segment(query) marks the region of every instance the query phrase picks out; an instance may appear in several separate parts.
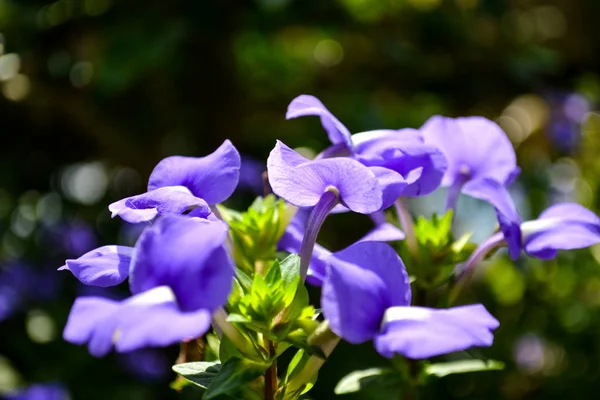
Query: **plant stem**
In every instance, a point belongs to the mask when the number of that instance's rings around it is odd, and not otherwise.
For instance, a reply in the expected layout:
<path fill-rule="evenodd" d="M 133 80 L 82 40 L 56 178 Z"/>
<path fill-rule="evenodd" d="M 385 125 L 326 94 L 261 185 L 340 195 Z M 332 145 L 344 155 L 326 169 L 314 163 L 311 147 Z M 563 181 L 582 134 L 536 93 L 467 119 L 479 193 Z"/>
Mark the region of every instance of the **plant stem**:
<path fill-rule="evenodd" d="M 219 308 L 214 312 L 213 317 L 212 323 L 215 330 L 221 331 L 234 345 L 242 354 L 247 355 L 252 355 L 256 352 L 254 350 L 248 342 L 236 328 L 227 319 L 227 313 L 223 308 Z"/>
<path fill-rule="evenodd" d="M 419 252 L 419 247 L 415 233 L 414 228 L 413 220 L 411 216 L 403 199 L 399 197 L 394 204 L 397 212 L 400 224 L 406 236 L 405 240 L 408 248 L 411 254 L 417 261 L 420 257 Z"/>
<path fill-rule="evenodd" d="M 276 353 L 275 350 L 275 345 L 272 341 L 268 340 L 266 342 L 270 357 L 273 361 L 270 367 L 265 371 L 264 378 L 264 386 L 265 400 L 274 400 L 278 385 L 277 378 L 277 361 L 275 358 Z"/>

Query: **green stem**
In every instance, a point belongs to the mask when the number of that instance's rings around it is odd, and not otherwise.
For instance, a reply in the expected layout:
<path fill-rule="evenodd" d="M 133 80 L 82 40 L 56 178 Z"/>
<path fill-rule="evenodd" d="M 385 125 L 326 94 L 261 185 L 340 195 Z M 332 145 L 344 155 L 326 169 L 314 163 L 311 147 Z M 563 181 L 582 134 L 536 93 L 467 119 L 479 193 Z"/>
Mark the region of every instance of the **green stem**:
<path fill-rule="evenodd" d="M 275 344 L 271 341 L 267 339 L 266 343 L 269 354 L 271 359 L 273 360 L 271 366 L 265 371 L 264 376 L 264 386 L 265 400 L 274 400 L 278 385 L 277 378 L 277 365 Z"/>

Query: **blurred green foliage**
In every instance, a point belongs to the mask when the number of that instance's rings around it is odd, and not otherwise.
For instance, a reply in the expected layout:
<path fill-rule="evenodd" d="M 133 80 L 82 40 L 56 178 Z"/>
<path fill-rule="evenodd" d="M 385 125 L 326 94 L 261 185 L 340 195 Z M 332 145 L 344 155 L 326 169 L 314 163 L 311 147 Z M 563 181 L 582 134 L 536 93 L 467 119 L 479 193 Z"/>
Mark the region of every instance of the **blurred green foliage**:
<path fill-rule="evenodd" d="M 200 155 L 210 152 L 227 137 L 246 155 L 263 162 L 277 137 L 290 145 L 321 150 L 328 141 L 316 119 L 284 120 L 286 104 L 302 92 L 316 95 L 354 132 L 379 128 L 417 127 L 433 114 L 485 116 L 497 120 L 515 144 L 522 172 L 514 194 L 525 218 L 534 217 L 551 202 L 571 200 L 600 211 L 600 114 L 592 113 L 600 99 L 600 3 L 596 0 L 357 0 L 318 1 L 282 0 L 176 0 L 165 2 L 98 0 L 1 0 L 0 29 L 3 38 L 0 62 L 0 117 L 3 140 L 0 161 L 0 253 L 4 277 L 14 263 L 28 264 L 37 275 L 60 276 L 52 270 L 97 244 L 127 243 L 135 240 L 135 231 L 110 218 L 105 206 L 114 200 L 143 191 L 150 170 L 161 157 L 174 154 Z M 502 253 L 476 272 L 476 282 L 461 301 L 481 299 L 501 322 L 494 347 L 481 352 L 506 364 L 506 370 L 449 376 L 433 382 L 424 398 L 539 399 L 587 398 L 600 389 L 600 247 L 566 253 L 549 262 L 522 258 L 514 266 Z M 148 374 L 142 380 L 128 372 L 127 362 L 117 354 L 97 361 L 83 349 L 63 342 L 60 334 L 73 299 L 82 289 L 67 275 L 24 286 L 32 293 L 48 287 L 52 279 L 62 279 L 54 297 L 25 296 L 21 306 L 0 322 L 0 392 L 35 381 L 62 381 L 76 399 L 146 399 L 193 398 L 192 388 L 178 394 L 167 385 L 174 375 Z M 336 382 L 353 370 L 390 366 L 367 344 L 357 347 L 342 344 L 320 373 L 320 379 L 310 394 L 314 399 L 331 399 Z M 343 215 L 327 219 L 320 241 L 330 249 L 340 249 L 362 236 L 371 226 L 366 217 Z M 460 229 L 493 229 L 493 220 L 481 215 L 492 212 L 481 203 L 459 203 L 469 210 L 455 216 Z M 226 205 L 233 208 L 249 206 L 252 190 L 243 190 Z M 88 226 L 89 243 L 77 247 L 83 234 L 63 227 Z M 423 199 L 414 209 L 435 211 L 435 201 Z M 161 355 L 173 362 L 178 349 L 169 349 Z M 1 299 L 0 309 L 9 309 L 8 297 Z"/>

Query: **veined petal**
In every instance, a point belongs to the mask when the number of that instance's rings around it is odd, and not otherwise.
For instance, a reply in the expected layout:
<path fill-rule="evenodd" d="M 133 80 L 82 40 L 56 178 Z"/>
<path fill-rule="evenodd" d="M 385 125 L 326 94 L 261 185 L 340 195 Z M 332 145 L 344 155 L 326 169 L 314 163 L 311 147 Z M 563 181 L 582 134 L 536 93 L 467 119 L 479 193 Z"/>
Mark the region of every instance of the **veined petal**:
<path fill-rule="evenodd" d="M 211 212 L 209 206 L 203 199 L 196 197 L 184 186 L 166 186 L 138 195 L 126 198 L 109 205 L 109 209 L 112 213 L 112 217 L 119 215 L 124 220 L 131 223 L 145 222 L 154 219 L 157 215 L 172 214 L 180 215 L 191 209 L 195 209 L 195 215 L 206 218 Z"/>
<path fill-rule="evenodd" d="M 399 130 L 378 130 L 359 133 L 351 136 L 355 146 L 357 159 L 367 166 L 378 166 L 390 169 L 400 174 L 405 178 L 407 185 L 402 194 L 404 196 L 421 196 L 431 193 L 438 187 L 447 168 L 447 163 L 443 154 L 434 146 L 425 143 L 420 131 L 413 129 L 403 129 Z"/>
<path fill-rule="evenodd" d="M 545 259 L 554 258 L 559 250 L 568 250 L 588 247 L 600 242 L 600 219 L 595 213 L 576 203 L 561 203 L 550 207 L 540 214 L 539 219 L 532 221 L 528 221 L 522 224 L 526 252 L 530 255 Z"/>
<path fill-rule="evenodd" d="M 132 292 L 136 294 L 164 285 L 171 287 L 182 311 L 193 311 L 199 309 L 215 310 L 226 302 L 232 285 L 234 271 L 232 263 L 224 247 L 227 234 L 227 226 L 220 221 L 212 221 L 196 218 L 165 216 L 144 231 L 136 244 L 136 251 L 132 263 L 130 285 Z"/>
<path fill-rule="evenodd" d="M 310 95 L 300 95 L 293 100 L 289 105 L 286 115 L 286 119 L 296 118 L 302 116 L 319 116 L 323 127 L 325 129 L 332 144 L 344 143 L 351 152 L 352 150 L 352 144 L 351 135 L 348 129 L 324 106 L 322 102 L 315 97 Z"/>
<path fill-rule="evenodd" d="M 448 163 L 448 167 L 442 182 L 442 186 L 450 186 L 458 179 L 464 179 L 462 175 L 467 175 L 473 179 L 492 179 L 503 184 L 513 178 L 516 167 L 516 157 L 513 147 L 506 135 L 498 125 L 483 117 L 450 118 L 438 116 L 433 116 L 420 129 L 427 144 L 435 146 L 443 153 Z"/>
<path fill-rule="evenodd" d="M 517 259 L 522 249 L 521 220 L 520 216 L 505 186 L 491 179 L 480 179 L 467 182 L 462 189 L 463 193 L 488 202 L 495 207 L 501 230 L 507 243 L 511 258 Z"/>
<path fill-rule="evenodd" d="M 306 160 L 301 162 L 301 156 L 279 141 L 270 154 L 267 163 L 269 181 L 274 192 L 276 194 L 295 206 L 302 207 L 309 207 L 315 205 L 330 185 L 334 187 L 339 191 L 341 203 L 355 212 L 368 214 L 379 210 L 382 205 L 382 191 L 374 174 L 369 169 L 353 159 L 345 158 L 324 159 L 312 161 Z"/>
<path fill-rule="evenodd" d="M 491 346 L 493 342 L 493 334 L 490 332 L 499 326 L 498 321 L 480 304 L 444 309 L 435 309 L 420 307 L 395 307 L 386 311 L 381 333 L 377 335 L 374 341 L 375 347 L 380 354 L 390 359 L 397 353 L 413 359 L 422 359 L 462 350 L 475 346 Z"/>
<path fill-rule="evenodd" d="M 186 186 L 194 196 L 202 198 L 210 205 L 219 203 L 227 199 L 233 192 L 238 184 L 241 162 L 240 155 L 231 142 L 227 140 L 214 152 L 204 157 L 195 157 L 173 156 L 165 158 L 156 165 L 150 176 L 148 186 L 149 191 L 168 186 Z"/>
<path fill-rule="evenodd" d="M 374 337 L 378 332 L 385 310 L 394 305 L 408 305 L 410 301 L 410 286 L 407 273 L 401 260 L 393 249 L 388 245 L 377 242 L 361 242 L 353 245 L 344 250 L 334 253 L 329 259 L 329 264 L 326 278 L 323 284 L 321 304 L 325 316 L 329 322 L 332 331 L 351 343 L 361 343 Z"/>
<path fill-rule="evenodd" d="M 130 264 L 133 255 L 134 247 L 112 245 L 101 247 L 93 250 L 83 255 L 77 259 L 72 259 L 66 260 L 66 264 L 58 269 L 71 271 L 76 278 L 86 285 L 105 287 L 114 286 L 120 284 L 128 277 Z"/>
<path fill-rule="evenodd" d="M 408 184 L 404 178 L 398 173 L 390 169 L 382 167 L 373 166 L 368 168 L 373 172 L 377 179 L 382 192 L 382 203 L 381 210 L 389 207 L 402 195 Z"/>

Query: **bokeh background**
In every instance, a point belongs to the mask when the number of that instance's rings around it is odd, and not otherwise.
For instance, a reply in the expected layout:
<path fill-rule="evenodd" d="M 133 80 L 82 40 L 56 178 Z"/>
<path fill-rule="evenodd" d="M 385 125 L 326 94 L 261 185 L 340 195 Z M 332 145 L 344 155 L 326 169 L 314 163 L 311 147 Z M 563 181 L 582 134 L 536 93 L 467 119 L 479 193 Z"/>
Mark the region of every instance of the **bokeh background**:
<path fill-rule="evenodd" d="M 600 2 L 596 0 L 176 0 L 156 2 L 144 0 L 0 0 L 0 365 L 0 395 L 32 384 L 51 383 L 74 399 L 160 399 L 193 398 L 193 393 L 176 393 L 168 386 L 174 377 L 169 369 L 178 349 L 152 350 L 95 359 L 83 348 L 65 343 L 60 335 L 74 297 L 80 295 L 126 296 L 126 288 L 98 291 L 78 285 L 70 274 L 55 271 L 68 259 L 104 244 L 134 244 L 140 228 L 109 219 L 108 203 L 143 191 L 151 168 L 165 155 L 205 155 L 229 137 L 245 157 L 242 183 L 228 206 L 245 208 L 262 187 L 260 174 L 275 139 L 319 151 L 329 143 L 316 117 L 285 121 L 286 104 L 301 93 L 317 95 L 353 132 L 379 128 L 419 127 L 430 115 L 483 115 L 497 121 L 513 141 L 523 173 L 512 190 L 524 218 L 533 218 L 548 205 L 558 201 L 574 201 L 600 211 L 600 114 L 596 114 L 600 98 Z M 425 398 L 506 399 L 591 399 L 600 389 L 600 247 L 560 254 L 556 261 L 544 262 L 524 258 L 513 264 L 501 253 L 476 275 L 476 281 L 461 301 L 481 299 L 501 321 L 494 347 L 481 353 L 506 363 L 506 370 L 449 377 L 433 382 Z M 387 364 L 367 344 L 358 348 L 342 345 L 322 371 L 311 398 L 331 400 L 336 381 L 354 369 Z M 330 217 L 321 236 L 326 247 L 338 249 L 364 234 L 369 227 L 369 218 L 345 215 Z M 474 240 L 482 240 L 494 229 L 495 215 L 487 204 L 460 198 L 457 231 L 475 231 Z M 441 192 L 413 203 L 413 211 L 428 214 L 440 208 Z"/>

